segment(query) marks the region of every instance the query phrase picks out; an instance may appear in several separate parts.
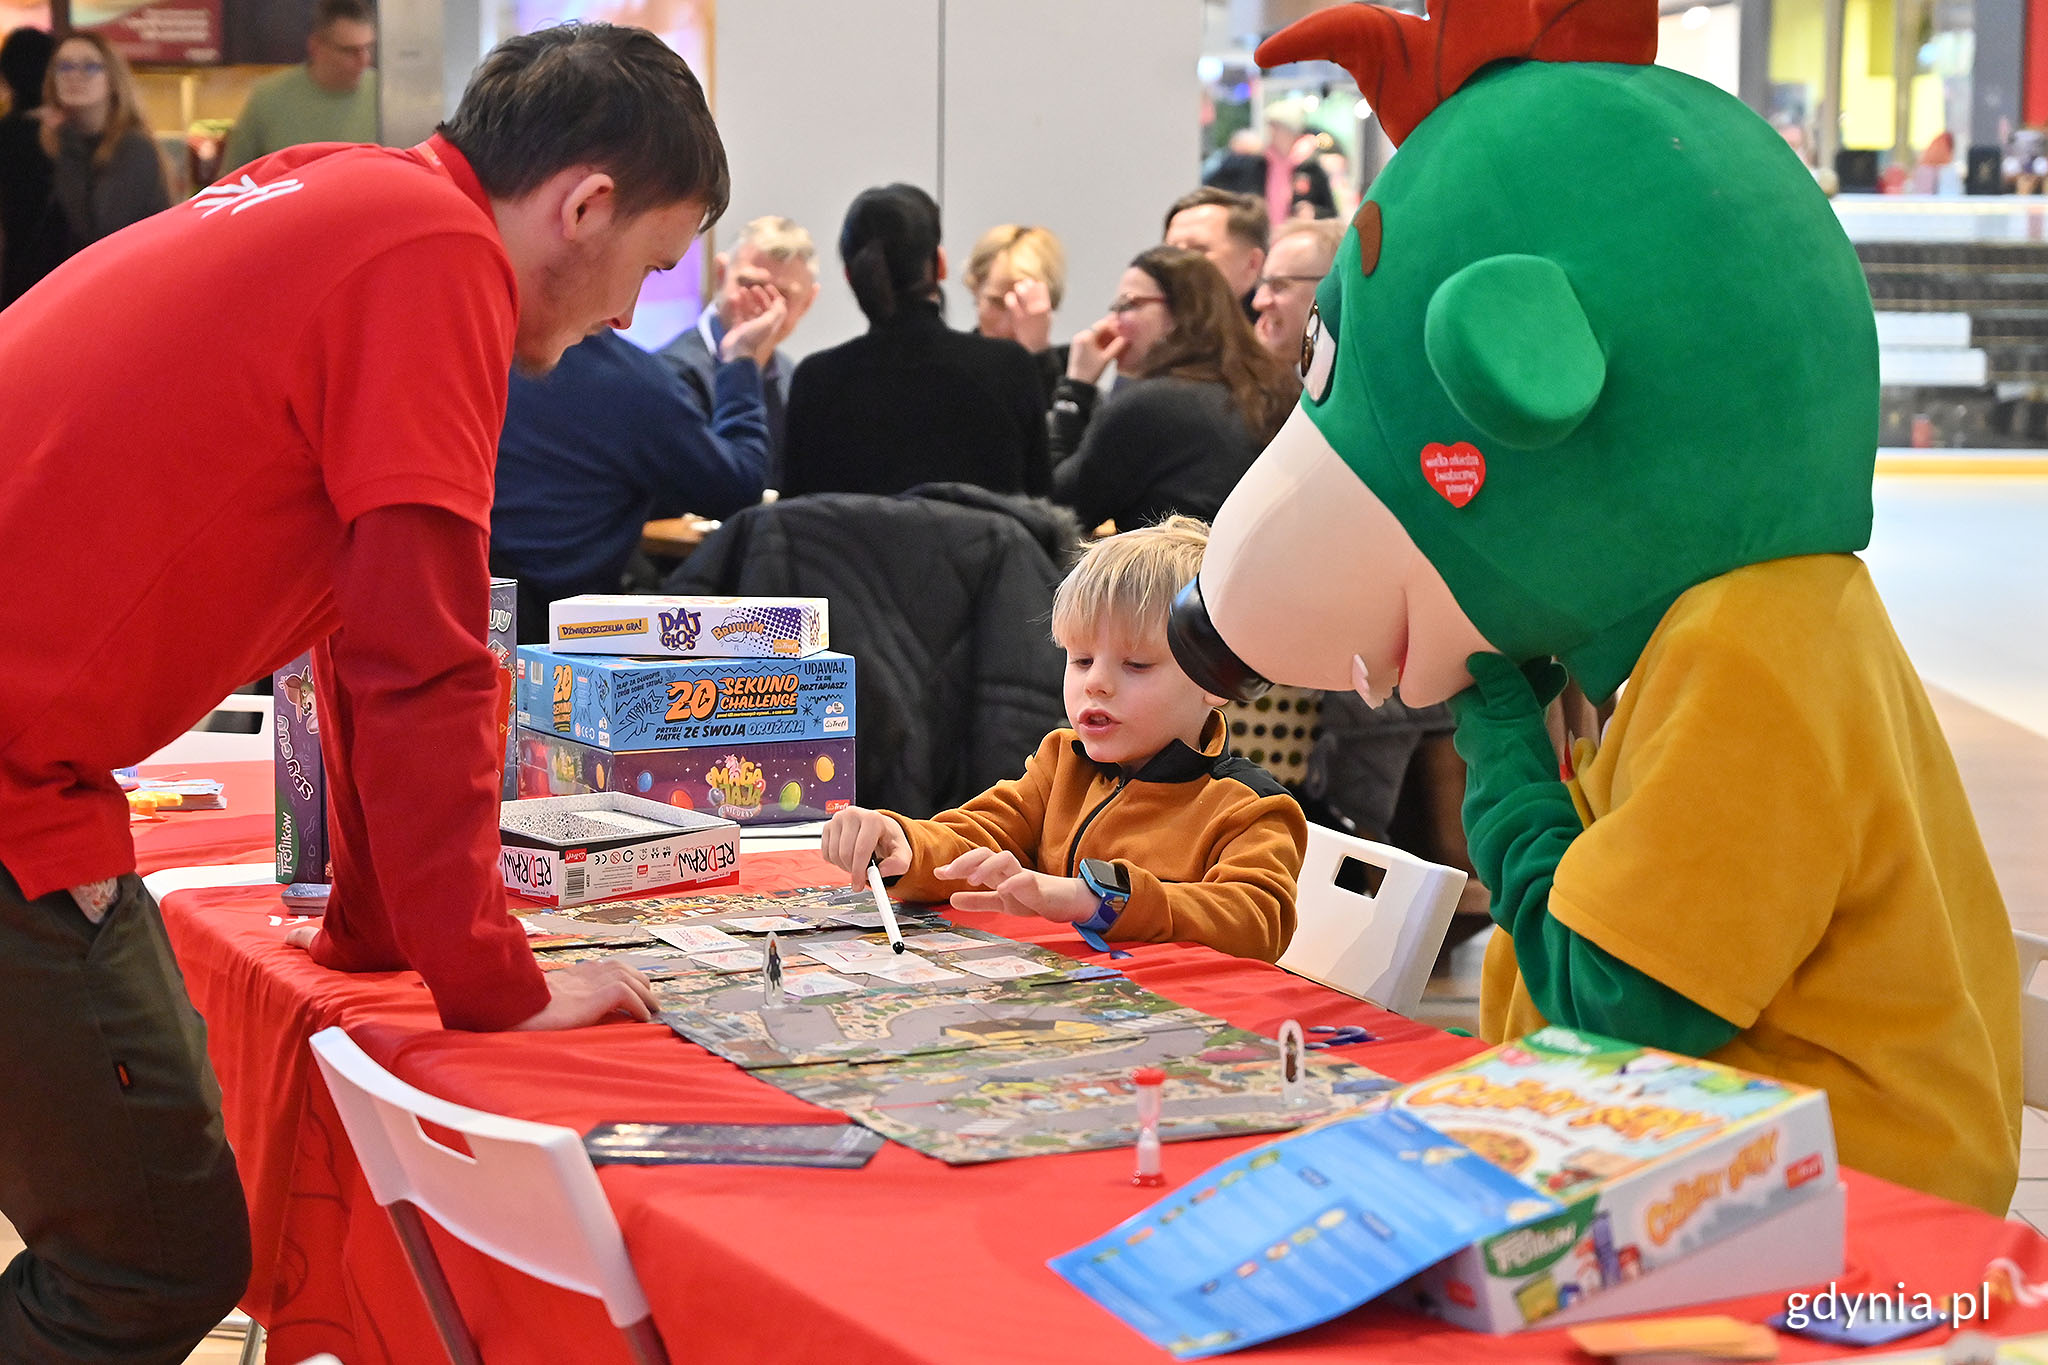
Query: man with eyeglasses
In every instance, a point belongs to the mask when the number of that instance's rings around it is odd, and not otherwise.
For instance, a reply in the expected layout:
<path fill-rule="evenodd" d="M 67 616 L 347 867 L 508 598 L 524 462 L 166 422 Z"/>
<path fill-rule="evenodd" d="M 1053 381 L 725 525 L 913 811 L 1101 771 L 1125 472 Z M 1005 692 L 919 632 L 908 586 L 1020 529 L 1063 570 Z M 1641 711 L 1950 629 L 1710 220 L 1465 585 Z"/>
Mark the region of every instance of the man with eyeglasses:
<path fill-rule="evenodd" d="M 376 39 L 375 14 L 367 0 L 319 0 L 307 45 L 308 61 L 256 83 L 230 132 L 222 162 L 222 174 L 287 147 L 318 142 L 374 143 L 379 140 L 377 84 L 373 63 Z"/>
<path fill-rule="evenodd" d="M 1334 220 L 1305 220 L 1288 224 L 1276 230 L 1253 296 L 1256 332 L 1262 343 L 1291 364 L 1301 359 L 1306 326 L 1319 283 L 1329 272 L 1344 228 Z"/>

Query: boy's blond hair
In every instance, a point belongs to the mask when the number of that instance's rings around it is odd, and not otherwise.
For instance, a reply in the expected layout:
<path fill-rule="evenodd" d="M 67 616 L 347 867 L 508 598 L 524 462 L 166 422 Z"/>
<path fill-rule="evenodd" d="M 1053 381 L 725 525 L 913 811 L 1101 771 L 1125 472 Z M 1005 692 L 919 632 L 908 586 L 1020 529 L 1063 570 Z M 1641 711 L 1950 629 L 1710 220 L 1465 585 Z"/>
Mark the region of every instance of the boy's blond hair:
<path fill-rule="evenodd" d="M 1198 573 L 1210 528 L 1199 518 L 1174 515 L 1158 523 L 1102 539 L 1088 545 L 1055 593 L 1051 629 L 1056 643 L 1078 640 L 1110 622 L 1140 639 L 1163 631 L 1173 598 Z"/>

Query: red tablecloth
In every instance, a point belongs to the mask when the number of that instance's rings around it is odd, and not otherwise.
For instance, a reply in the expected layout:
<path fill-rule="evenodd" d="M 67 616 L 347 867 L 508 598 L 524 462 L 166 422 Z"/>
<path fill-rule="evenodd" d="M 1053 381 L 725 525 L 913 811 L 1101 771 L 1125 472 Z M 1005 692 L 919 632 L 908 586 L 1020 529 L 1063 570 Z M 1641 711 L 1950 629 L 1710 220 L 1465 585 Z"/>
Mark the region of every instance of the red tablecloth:
<path fill-rule="evenodd" d="M 270 761 L 143 766 L 142 775 L 155 778 L 205 778 L 223 783 L 226 808 L 215 811 L 170 811 L 159 820 L 131 819 L 130 828 L 136 851 L 138 873 L 145 875 L 168 868 L 261 861 L 271 858 L 274 845 L 274 770 Z"/>
<path fill-rule="evenodd" d="M 436 1361 L 429 1324 L 386 1220 L 371 1200 L 304 1041 L 319 1028 L 341 1022 L 380 1063 L 431 1093 L 486 1110 L 585 1129 L 601 1121 L 819 1121 L 833 1118 L 652 1025 L 617 1024 L 563 1035 L 462 1035 L 439 1030 L 423 987 L 412 974 L 345 976 L 317 969 L 270 924 L 275 893 L 220 889 L 172 894 L 164 910 L 194 998 L 205 1016 L 255 1225 L 256 1273 L 245 1306 L 271 1329 L 271 1360 L 294 1361 L 324 1349 L 355 1365 Z M 734 1167 L 606 1168 L 601 1173 L 663 1334 L 679 1362 L 1117 1362 L 1167 1359 L 1044 1266 L 1155 1197 L 1129 1185 L 1129 1151 L 1073 1154 L 954 1169 L 890 1143 L 861 1171 Z M 1417 1078 L 1479 1048 L 1271 969 L 1186 945 L 1152 945 L 1120 964 L 1143 986 L 1271 1036 L 1283 1020 L 1363 1024 L 1380 1038 L 1340 1054 L 1400 1079 Z M 2048 1242 L 2026 1228 L 1849 1172 L 1849 1261 L 1841 1289 L 1949 1293 L 1977 1288 L 1993 1258 L 2010 1257 L 2026 1282 L 2048 1281 Z M 623 1362 L 626 1354 L 595 1302 L 534 1283 L 442 1238 L 444 1257 L 468 1319 L 493 1365 Z M 1374 1307 L 1253 1353 L 1260 1360 L 1582 1361 L 1557 1332 L 1489 1341 L 1401 1311 Z M 814 853 L 748 854 L 743 884 L 764 890 L 832 880 Z M 1168 1179 L 1182 1183 L 1257 1139 L 1215 1139 L 1166 1147 Z M 986 916 L 957 917 L 1069 952 L 1083 947 L 1070 931 Z M 1999 1304 L 1990 1327 L 2001 1334 L 2048 1330 L 2048 1309 Z M 1756 1321 L 1784 1307 L 1781 1296 L 1740 1301 L 1727 1310 Z M 1787 1337 L 1785 1359 L 1813 1359 L 1831 1352 Z"/>

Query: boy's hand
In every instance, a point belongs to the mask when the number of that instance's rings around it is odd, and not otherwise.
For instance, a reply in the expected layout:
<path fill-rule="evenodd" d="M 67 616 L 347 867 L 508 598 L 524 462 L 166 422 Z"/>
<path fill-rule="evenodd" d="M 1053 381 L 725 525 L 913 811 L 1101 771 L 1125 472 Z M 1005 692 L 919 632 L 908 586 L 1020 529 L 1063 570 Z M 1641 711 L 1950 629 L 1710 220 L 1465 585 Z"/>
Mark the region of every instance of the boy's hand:
<path fill-rule="evenodd" d="M 866 887 L 866 871 L 871 854 L 880 853 L 880 870 L 885 877 L 897 876 L 909 871 L 911 850 L 907 834 L 895 820 L 879 812 L 850 805 L 835 813 L 827 823 L 821 835 L 821 852 L 828 861 L 850 873 L 851 884 L 855 887 Z"/>
<path fill-rule="evenodd" d="M 951 899 L 952 906 L 965 911 L 998 911 L 1009 914 L 1037 916 L 1054 922 L 1072 923 L 1087 919 L 1096 911 L 1097 899 L 1079 879 L 1052 876 L 1025 869 L 1013 854 L 976 847 L 933 873 L 942 879 L 964 881 L 989 890 L 956 892 Z"/>

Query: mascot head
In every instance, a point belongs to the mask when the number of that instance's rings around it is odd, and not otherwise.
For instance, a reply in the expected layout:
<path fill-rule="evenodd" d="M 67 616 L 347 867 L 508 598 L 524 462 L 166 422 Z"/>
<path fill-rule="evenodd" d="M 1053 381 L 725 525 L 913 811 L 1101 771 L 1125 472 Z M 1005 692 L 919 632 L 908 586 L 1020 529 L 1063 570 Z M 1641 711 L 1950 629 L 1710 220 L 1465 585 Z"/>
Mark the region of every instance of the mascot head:
<path fill-rule="evenodd" d="M 1746 564 L 1798 554 L 1858 550 L 1868 542 L 1878 416 L 1875 326 L 1867 286 L 1852 248 L 1808 171 L 1765 121 L 1719 89 L 1654 64 L 1657 0 L 1434 0 L 1427 20 L 1364 3 L 1321 11 L 1271 37 L 1256 53 L 1263 66 L 1323 57 L 1345 65 L 1399 147 L 1354 218 L 1308 325 L 1300 405 L 1219 512 L 1197 582 L 1183 593 L 1171 631 L 1177 656 L 1205 690 L 1245 696 L 1273 681 L 1386 695 L 1397 679 L 1409 704 L 1434 704 L 1466 686 L 1469 653 L 1559 657 L 1590 696 L 1606 697 L 1624 680 L 1660 617 L 1687 587 Z"/>

